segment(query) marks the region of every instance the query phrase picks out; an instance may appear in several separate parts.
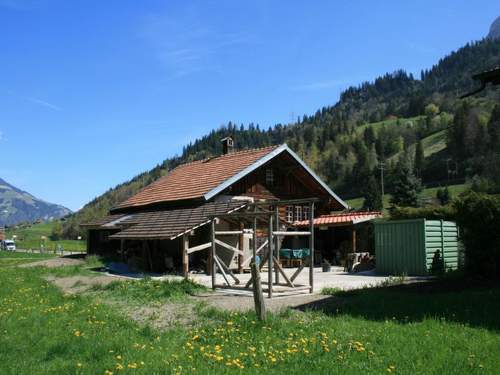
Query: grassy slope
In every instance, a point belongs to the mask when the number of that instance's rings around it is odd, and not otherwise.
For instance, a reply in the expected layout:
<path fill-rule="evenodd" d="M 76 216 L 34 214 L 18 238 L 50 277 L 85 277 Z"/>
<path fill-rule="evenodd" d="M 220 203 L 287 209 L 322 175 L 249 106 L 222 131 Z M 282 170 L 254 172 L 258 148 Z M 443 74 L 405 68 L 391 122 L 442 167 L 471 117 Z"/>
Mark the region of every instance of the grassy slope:
<path fill-rule="evenodd" d="M 429 188 L 423 190 L 420 194 L 420 198 L 424 200 L 432 199 L 436 197 L 436 193 L 439 187 L 435 187 Z M 466 190 L 469 185 L 465 184 L 460 184 L 456 185 L 450 185 L 448 188 L 452 196 L 455 197 Z M 360 209 L 363 205 L 364 201 L 364 197 L 359 197 L 347 200 L 346 199 L 347 204 L 354 209 Z M 384 199 L 384 209 L 388 209 L 390 206 L 390 194 L 385 194 Z"/>
<path fill-rule="evenodd" d="M 456 291 L 439 291 L 424 293 L 386 289 L 365 291 L 345 297 L 333 297 L 328 308 L 323 312 L 272 316 L 266 324 L 256 322 L 252 314 L 206 312 L 199 317 L 195 328 L 178 328 L 162 332 L 136 324 L 109 306 L 89 297 L 65 296 L 52 285 L 40 277 L 41 269 L 15 269 L 3 266 L 0 259 L 0 360 L 1 374 L 36 373 L 70 373 L 95 374 L 127 372 L 152 373 L 227 373 L 244 368 L 249 373 L 348 373 L 399 373 L 454 374 L 495 373 L 500 363 L 500 324 L 497 312 L 500 307 L 500 288 L 496 286 Z"/>
<path fill-rule="evenodd" d="M 372 127 L 376 134 L 382 127 L 386 126 L 388 127 L 391 126 L 396 126 L 399 120 L 399 122 L 402 126 L 408 124 L 408 123 L 415 124 L 416 124 L 419 119 L 425 117 L 423 116 L 418 116 L 414 117 L 384 120 L 379 122 L 370 123 L 359 126 L 356 128 L 356 132 L 361 133 L 368 127 Z"/>
<path fill-rule="evenodd" d="M 53 241 L 49 238 L 51 234 L 54 222 L 42 222 L 44 223 L 35 224 L 25 228 L 16 229 L 12 228 L 7 229 L 6 237 L 10 239 L 14 235 L 18 236 L 16 241 L 18 249 L 38 249 L 40 246 L 41 236 L 45 236 L 45 248 L 48 250 L 54 250 L 59 243 L 62 246 L 64 250 L 79 251 L 86 251 L 86 246 L 85 241 L 71 240 L 65 240 Z"/>

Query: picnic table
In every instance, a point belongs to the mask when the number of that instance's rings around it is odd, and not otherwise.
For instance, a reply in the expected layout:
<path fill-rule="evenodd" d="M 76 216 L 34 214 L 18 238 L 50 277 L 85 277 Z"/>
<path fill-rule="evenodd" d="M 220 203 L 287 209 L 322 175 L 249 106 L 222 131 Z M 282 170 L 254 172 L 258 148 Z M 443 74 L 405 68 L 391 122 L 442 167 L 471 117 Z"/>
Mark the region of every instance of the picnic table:
<path fill-rule="evenodd" d="M 280 249 L 280 257 L 286 259 L 302 259 L 306 258 L 310 255 L 310 251 L 307 247 L 302 249 Z"/>

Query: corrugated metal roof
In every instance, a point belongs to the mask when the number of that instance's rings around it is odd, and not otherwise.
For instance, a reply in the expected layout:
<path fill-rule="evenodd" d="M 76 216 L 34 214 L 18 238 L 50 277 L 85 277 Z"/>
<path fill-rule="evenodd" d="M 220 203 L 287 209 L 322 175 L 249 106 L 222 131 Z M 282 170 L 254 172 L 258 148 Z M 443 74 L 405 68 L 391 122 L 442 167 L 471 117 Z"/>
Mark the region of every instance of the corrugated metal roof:
<path fill-rule="evenodd" d="M 314 225 L 317 226 L 331 226 L 345 224 L 356 224 L 367 221 L 382 217 L 382 213 L 377 211 L 367 211 L 365 212 L 350 212 L 335 214 L 323 215 L 318 217 L 314 219 Z M 309 226 L 309 220 L 304 220 L 293 223 L 296 226 Z"/>

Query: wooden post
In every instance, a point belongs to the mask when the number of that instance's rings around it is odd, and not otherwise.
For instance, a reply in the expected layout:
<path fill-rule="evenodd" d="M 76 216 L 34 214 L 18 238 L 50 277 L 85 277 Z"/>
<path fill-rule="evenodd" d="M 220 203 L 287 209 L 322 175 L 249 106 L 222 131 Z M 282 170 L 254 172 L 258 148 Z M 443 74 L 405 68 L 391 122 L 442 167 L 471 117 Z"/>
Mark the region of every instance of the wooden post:
<path fill-rule="evenodd" d="M 239 244 L 238 248 L 242 251 L 244 251 L 244 236 L 243 232 L 244 228 L 244 223 L 240 223 L 240 229 L 242 232 L 239 236 Z M 243 254 L 239 254 L 238 257 L 238 273 L 243 273 L 243 268 L 244 256 Z"/>
<path fill-rule="evenodd" d="M 273 291 L 273 215 L 271 212 L 268 217 L 269 222 L 268 229 L 268 255 L 269 253 L 268 260 L 268 297 L 272 299 Z"/>
<path fill-rule="evenodd" d="M 257 248 L 257 219 L 258 218 L 254 217 L 253 222 L 253 235 L 252 258 L 253 256 L 252 262 L 255 263 L 256 263 Z"/>
<path fill-rule="evenodd" d="M 189 238 L 188 234 L 184 234 L 182 237 L 182 245 L 183 243 L 182 250 L 182 258 L 183 274 L 184 278 L 188 279 L 189 269 L 189 255 L 187 251 L 189 247 Z"/>
<path fill-rule="evenodd" d="M 275 253 L 275 258 L 278 263 L 279 267 L 279 258 L 280 260 L 279 253 L 279 246 L 280 238 L 279 236 L 275 236 L 275 249 L 274 247 Z M 275 228 L 277 232 L 280 230 L 279 225 L 279 208 L 277 204 L 274 209 L 275 217 L 274 215 L 275 224 Z M 277 266 L 276 268 L 275 266 L 275 280 L 276 284 L 279 284 L 279 270 Z"/>
<path fill-rule="evenodd" d="M 215 232 L 215 219 L 212 219 L 211 224 L 211 240 L 212 244 L 211 248 L 210 265 L 211 269 L 212 289 L 215 290 L 216 282 L 216 268 L 215 257 L 216 253 Z"/>
<path fill-rule="evenodd" d="M 253 292 L 255 309 L 257 317 L 260 321 L 264 321 L 266 318 L 265 302 L 264 301 L 262 289 L 260 276 L 260 272 L 256 264 L 254 259 L 251 263 L 251 269 L 253 281 Z"/>
<path fill-rule="evenodd" d="M 356 238 L 356 230 L 353 224 L 351 235 L 352 233 L 352 252 L 355 253 L 356 253 L 357 249 Z"/>
<path fill-rule="evenodd" d="M 314 202 L 311 202 L 309 208 L 310 206 L 310 215 L 309 219 L 310 229 L 309 244 L 310 254 L 309 277 L 310 289 L 310 293 L 313 293 L 314 289 Z"/>

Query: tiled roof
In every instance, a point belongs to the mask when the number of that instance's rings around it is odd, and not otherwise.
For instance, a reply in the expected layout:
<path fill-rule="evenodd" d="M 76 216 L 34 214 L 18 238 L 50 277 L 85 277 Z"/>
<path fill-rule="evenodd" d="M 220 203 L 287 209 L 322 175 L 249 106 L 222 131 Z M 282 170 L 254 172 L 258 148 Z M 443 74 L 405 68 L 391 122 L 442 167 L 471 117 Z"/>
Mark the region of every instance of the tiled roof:
<path fill-rule="evenodd" d="M 127 215 L 124 214 L 110 214 L 110 215 L 100 218 L 96 219 L 92 221 L 81 224 L 81 226 L 86 227 L 100 227 L 106 225 L 110 226 L 109 225 L 115 221 L 121 219 Z"/>
<path fill-rule="evenodd" d="M 324 215 L 318 217 L 314 219 L 314 225 L 317 226 L 331 225 L 342 224 L 355 224 L 371 220 L 382 217 L 382 213 L 377 211 L 368 211 L 364 212 L 349 212 L 336 214 Z M 299 221 L 294 223 L 295 226 L 309 226 L 309 220 L 305 220 L 303 221 Z"/>
<path fill-rule="evenodd" d="M 148 211 L 127 215 L 126 218 L 120 221 L 119 225 L 124 227 L 124 229 L 109 237 L 113 239 L 172 239 L 184 233 L 209 222 L 209 216 L 214 215 L 228 213 L 244 207 L 247 202 L 237 201 L 232 201 L 225 203 L 211 202 L 202 204 L 196 207 L 154 211 Z"/>
<path fill-rule="evenodd" d="M 146 187 L 138 193 L 118 205 L 114 208 L 122 208 L 143 206 L 155 203 L 200 198 L 226 180 L 237 174 L 274 150 L 278 146 L 271 146 L 265 148 L 248 150 L 231 153 L 217 157 L 202 160 L 180 165 L 169 173 Z"/>

